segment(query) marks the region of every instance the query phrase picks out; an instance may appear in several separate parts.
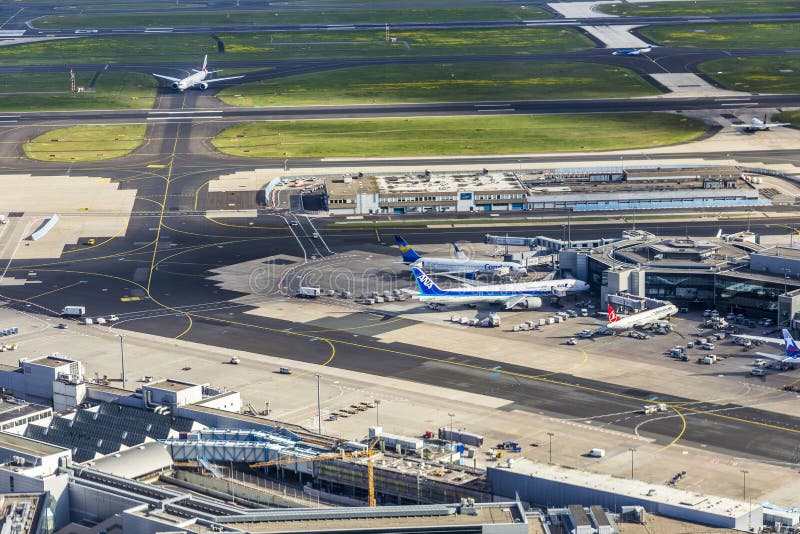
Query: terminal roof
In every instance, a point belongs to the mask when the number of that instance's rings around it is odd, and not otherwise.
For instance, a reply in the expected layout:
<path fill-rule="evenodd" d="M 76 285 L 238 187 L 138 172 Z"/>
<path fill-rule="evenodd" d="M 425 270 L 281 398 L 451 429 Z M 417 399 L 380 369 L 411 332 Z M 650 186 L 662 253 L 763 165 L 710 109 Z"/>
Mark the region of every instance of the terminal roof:
<path fill-rule="evenodd" d="M 33 456 L 41 457 L 61 453 L 67 449 L 35 440 L 12 434 L 0 432 L 0 448 L 15 451 Z"/>
<path fill-rule="evenodd" d="M 511 469 L 515 472 L 522 474 L 593 489 L 632 497 L 636 499 L 655 501 L 676 507 L 712 513 L 729 517 L 738 517 L 748 512 L 748 504 L 742 501 L 716 496 L 701 494 L 676 488 L 650 483 L 643 481 L 616 478 L 609 475 L 595 473 L 535 462 L 525 459 L 514 463 Z"/>

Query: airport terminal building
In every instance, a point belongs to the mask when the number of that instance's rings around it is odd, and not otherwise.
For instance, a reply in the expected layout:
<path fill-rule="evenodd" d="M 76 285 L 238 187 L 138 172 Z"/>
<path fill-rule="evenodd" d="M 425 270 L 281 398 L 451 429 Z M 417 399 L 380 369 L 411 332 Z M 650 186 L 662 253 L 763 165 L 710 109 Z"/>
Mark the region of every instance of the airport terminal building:
<path fill-rule="evenodd" d="M 574 211 L 686 208 L 685 209 L 768 205 L 780 199 L 758 189 L 758 179 L 752 179 L 734 167 L 654 167 L 648 168 L 568 168 L 527 171 L 470 171 L 446 173 L 369 174 L 325 176 L 324 194 L 329 213 L 336 215 L 404 214 L 425 213 L 532 211 L 551 209 L 570 209 Z"/>
<path fill-rule="evenodd" d="M 682 308 L 703 310 L 711 308 L 752 317 L 767 317 L 775 319 L 781 324 L 795 327 L 800 311 L 800 250 L 783 246 L 765 247 L 757 242 L 757 236 L 745 233 L 714 238 L 662 237 L 642 232 L 638 235 L 587 251 L 569 250 L 560 252 L 561 267 L 589 283 L 604 303 L 608 295 L 622 293 L 668 301 Z"/>

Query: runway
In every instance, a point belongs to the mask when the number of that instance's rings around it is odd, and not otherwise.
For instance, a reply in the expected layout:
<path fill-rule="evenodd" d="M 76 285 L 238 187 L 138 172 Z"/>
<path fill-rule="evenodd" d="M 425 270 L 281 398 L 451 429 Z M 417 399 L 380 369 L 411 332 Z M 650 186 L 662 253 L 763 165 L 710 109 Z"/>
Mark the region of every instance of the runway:
<path fill-rule="evenodd" d="M 708 17 L 701 16 L 631 17 L 604 17 L 581 19 L 570 19 L 558 18 L 509 21 L 421 22 L 391 22 L 391 28 L 396 31 L 430 30 L 441 29 L 497 29 L 527 27 L 577 27 L 587 25 L 623 24 L 638 25 L 666 25 L 732 23 L 759 23 L 792 22 L 800 20 L 800 14 L 785 14 L 719 15 Z M 159 29 L 157 33 L 182 34 L 197 34 L 218 32 L 237 33 L 332 31 L 384 31 L 386 23 L 375 23 L 331 24 L 312 23 L 310 24 L 251 24 L 245 25 L 179 26 Z M 25 37 L 49 36 L 62 37 L 79 35 L 83 37 L 95 37 L 125 35 L 145 35 L 154 33 L 152 29 L 144 27 L 128 28 L 93 28 L 84 30 L 64 29 L 40 29 L 26 25 L 25 21 L 12 21 L 3 27 L 7 30 L 25 30 Z M 54 15 L 51 11 L 45 15 Z"/>

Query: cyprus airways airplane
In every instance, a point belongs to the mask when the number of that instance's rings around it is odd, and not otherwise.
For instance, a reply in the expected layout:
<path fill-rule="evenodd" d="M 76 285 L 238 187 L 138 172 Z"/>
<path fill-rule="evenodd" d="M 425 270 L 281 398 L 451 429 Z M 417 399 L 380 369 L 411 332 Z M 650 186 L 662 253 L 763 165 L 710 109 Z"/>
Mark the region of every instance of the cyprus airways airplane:
<path fill-rule="evenodd" d="M 245 76 L 237 76 L 221 78 L 207 79 L 207 76 L 216 71 L 207 71 L 207 54 L 204 58 L 201 70 L 193 69 L 194 73 L 184 78 L 180 79 L 154 73 L 153 76 L 172 82 L 171 87 L 182 92 L 187 89 L 196 87 L 202 90 L 206 89 L 210 83 L 214 83 L 224 81 L 242 78 Z"/>
<path fill-rule="evenodd" d="M 442 289 L 426 274 L 417 267 L 412 265 L 411 269 L 420 291 L 412 295 L 414 299 L 434 305 L 447 304 L 461 304 L 498 303 L 503 304 L 505 309 L 510 309 L 519 304 L 530 309 L 541 307 L 541 297 L 554 295 L 560 292 L 570 293 L 586 291 L 590 288 L 585 282 L 572 279 L 551 280 L 520 283 L 479 286 L 468 286 L 450 289 Z"/>
<path fill-rule="evenodd" d="M 429 272 L 440 272 L 471 275 L 484 273 L 491 274 L 507 269 L 512 275 L 522 275 L 527 274 L 525 267 L 515 262 L 470 260 L 454 243 L 457 258 L 445 258 L 425 257 L 421 256 L 404 240 L 402 236 L 396 235 L 395 240 L 402 254 L 403 264 L 414 264 Z"/>

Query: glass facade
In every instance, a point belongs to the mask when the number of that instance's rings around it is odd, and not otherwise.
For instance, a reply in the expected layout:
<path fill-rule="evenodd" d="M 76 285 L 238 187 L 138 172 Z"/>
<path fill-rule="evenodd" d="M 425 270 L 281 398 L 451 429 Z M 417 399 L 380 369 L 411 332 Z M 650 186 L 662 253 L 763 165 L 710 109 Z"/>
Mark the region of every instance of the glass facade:
<path fill-rule="evenodd" d="M 748 279 L 745 274 L 735 276 L 710 272 L 698 273 L 680 273 L 646 272 L 646 297 L 667 300 L 678 306 L 699 309 L 716 309 L 722 312 L 740 313 L 752 317 L 776 317 L 778 309 L 778 297 L 784 290 L 783 282 Z M 791 281 L 788 285 L 789 290 L 795 289 L 797 285 Z"/>

